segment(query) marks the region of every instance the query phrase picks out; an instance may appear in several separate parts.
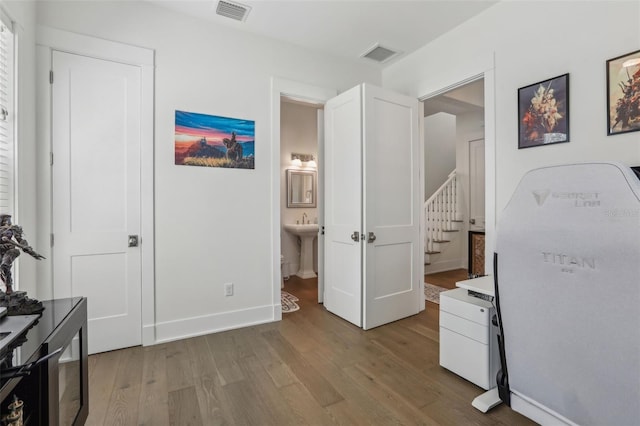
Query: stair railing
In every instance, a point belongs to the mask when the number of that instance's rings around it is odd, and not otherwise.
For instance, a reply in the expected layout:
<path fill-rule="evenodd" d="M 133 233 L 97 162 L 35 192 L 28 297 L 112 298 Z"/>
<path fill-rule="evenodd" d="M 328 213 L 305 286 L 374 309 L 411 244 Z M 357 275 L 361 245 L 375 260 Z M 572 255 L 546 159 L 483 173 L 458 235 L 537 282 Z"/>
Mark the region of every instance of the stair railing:
<path fill-rule="evenodd" d="M 453 223 L 457 220 L 458 194 L 456 171 L 455 170 L 449 174 L 447 181 L 424 203 L 424 209 L 426 229 L 425 236 L 425 249 L 427 253 L 435 252 L 435 244 L 446 240 L 444 232 L 454 229 Z"/>

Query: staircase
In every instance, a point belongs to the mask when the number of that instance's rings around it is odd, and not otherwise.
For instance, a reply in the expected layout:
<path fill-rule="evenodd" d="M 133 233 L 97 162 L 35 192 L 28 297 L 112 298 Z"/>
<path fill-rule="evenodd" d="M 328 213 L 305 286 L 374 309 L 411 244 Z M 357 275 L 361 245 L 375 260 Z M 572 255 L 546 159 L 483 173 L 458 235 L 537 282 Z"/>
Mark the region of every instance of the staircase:
<path fill-rule="evenodd" d="M 457 237 L 461 228 L 462 222 L 458 213 L 458 188 L 455 169 L 448 177 L 447 181 L 424 203 L 424 209 L 426 229 L 425 236 L 425 265 L 431 264 L 432 258 L 440 253 L 445 244 L 450 243 L 452 239 Z"/>

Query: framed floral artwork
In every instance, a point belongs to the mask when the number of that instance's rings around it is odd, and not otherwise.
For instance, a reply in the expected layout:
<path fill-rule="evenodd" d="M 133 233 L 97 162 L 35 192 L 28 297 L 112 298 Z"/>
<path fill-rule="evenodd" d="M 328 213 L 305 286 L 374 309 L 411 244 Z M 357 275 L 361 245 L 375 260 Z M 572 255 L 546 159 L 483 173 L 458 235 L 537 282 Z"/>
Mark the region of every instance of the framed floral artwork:
<path fill-rule="evenodd" d="M 607 86 L 607 135 L 612 135 L 636 131 L 640 131 L 640 50 L 611 59 L 606 62 Z"/>
<path fill-rule="evenodd" d="M 569 73 L 518 89 L 518 115 L 519 119 L 518 126 L 519 133 L 518 142 L 518 149 L 558 143 L 569 142 Z"/>

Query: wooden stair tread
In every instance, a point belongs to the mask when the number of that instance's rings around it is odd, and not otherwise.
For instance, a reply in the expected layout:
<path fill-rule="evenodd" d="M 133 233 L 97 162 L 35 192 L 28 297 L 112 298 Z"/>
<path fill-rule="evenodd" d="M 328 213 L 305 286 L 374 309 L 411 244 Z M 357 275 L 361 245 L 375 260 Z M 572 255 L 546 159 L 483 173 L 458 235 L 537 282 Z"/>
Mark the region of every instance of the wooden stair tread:
<path fill-rule="evenodd" d="M 459 230 L 444 230 L 441 232 L 459 232 Z"/>
<path fill-rule="evenodd" d="M 451 241 L 449 240 L 433 240 L 433 243 L 448 243 Z"/>
<path fill-rule="evenodd" d="M 438 251 L 425 251 L 425 254 L 429 254 L 429 255 L 433 254 L 437 254 L 442 252 Z"/>

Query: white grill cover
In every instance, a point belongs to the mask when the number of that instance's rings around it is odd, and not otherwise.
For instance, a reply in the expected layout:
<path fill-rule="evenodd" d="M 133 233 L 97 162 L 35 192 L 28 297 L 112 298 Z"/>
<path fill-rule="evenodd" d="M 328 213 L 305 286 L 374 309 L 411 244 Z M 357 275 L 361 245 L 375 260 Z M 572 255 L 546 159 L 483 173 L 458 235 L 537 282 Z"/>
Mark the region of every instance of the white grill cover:
<path fill-rule="evenodd" d="M 631 169 L 620 164 L 603 162 L 574 164 L 541 168 L 530 171 L 523 178 L 502 215 L 497 232 L 499 295 L 511 392 L 544 411 L 581 425 L 640 425 L 640 182 Z"/>

